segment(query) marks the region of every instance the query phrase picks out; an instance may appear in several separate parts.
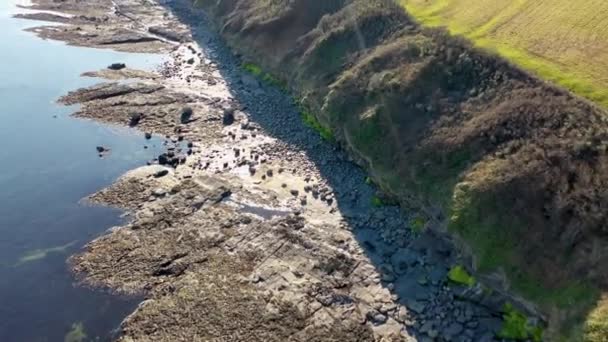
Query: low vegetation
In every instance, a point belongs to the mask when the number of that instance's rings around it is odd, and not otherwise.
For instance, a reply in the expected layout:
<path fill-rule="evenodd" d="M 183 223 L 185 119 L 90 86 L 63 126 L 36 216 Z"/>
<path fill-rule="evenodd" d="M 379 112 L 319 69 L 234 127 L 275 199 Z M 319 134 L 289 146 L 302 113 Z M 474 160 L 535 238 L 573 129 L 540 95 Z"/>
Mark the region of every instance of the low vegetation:
<path fill-rule="evenodd" d="M 497 336 L 504 339 L 519 340 L 530 340 L 536 342 L 542 341 L 543 331 L 541 327 L 531 324 L 526 316 L 521 312 L 515 309 L 510 303 L 505 305 L 503 318 L 504 320 L 503 325 Z"/>
<path fill-rule="evenodd" d="M 301 113 L 302 120 L 307 126 L 318 132 L 321 137 L 326 141 L 333 142 L 335 139 L 332 132 L 330 128 L 327 127 L 320 123 L 318 119 L 307 110 L 305 108 Z"/>
<path fill-rule="evenodd" d="M 284 90 L 286 89 L 285 83 L 275 77 L 271 74 L 263 71 L 261 67 L 255 64 L 251 63 L 243 63 L 242 68 L 247 72 L 251 74 L 266 83 L 271 84 L 280 88 Z"/>
<path fill-rule="evenodd" d="M 477 49 L 470 42 L 441 30 L 419 27 L 417 20 L 437 25 L 461 12 L 467 20 L 451 31 L 464 34 L 480 43 L 504 36 L 504 27 L 530 23 L 530 38 L 517 34 L 512 44 L 495 47 L 520 52 L 522 42 L 540 42 L 539 34 L 553 45 L 555 35 L 565 36 L 561 28 L 553 33 L 532 15 L 550 5 L 551 1 L 529 1 L 411 0 L 406 5 L 418 18 L 414 20 L 392 0 L 345 0 L 314 3 L 303 0 L 273 2 L 281 11 L 266 11 L 262 1 L 219 1 L 205 1 L 203 5 L 215 17 L 232 47 L 288 83 L 295 96 L 304 100 L 303 120 L 325 138 L 337 141 L 374 175 L 374 183 L 401 200 L 441 206 L 447 215 L 449 230 L 475 253 L 476 272 L 507 274 L 510 289 L 534 303 L 546 315 L 549 324 L 544 337 L 550 340 L 580 340 L 587 336 L 608 336 L 602 316 L 608 303 L 599 300 L 608 290 L 608 230 L 608 198 L 602 189 L 608 188 L 608 112 L 540 79 L 485 50 Z M 557 0 L 563 16 L 569 11 L 588 16 L 587 5 Z M 602 102 L 601 96 L 591 97 L 591 91 L 603 89 L 595 82 L 588 93 L 576 92 Z M 516 327 L 521 317 L 512 312 L 504 317 Z M 511 15 L 520 6 L 527 19 Z M 598 32 L 598 52 L 603 50 L 603 38 Z M 589 68 L 597 68 L 597 59 L 589 57 Z M 573 69 L 582 79 L 589 80 L 580 69 Z M 577 27 L 581 24 L 566 22 L 565 27 Z M 568 52 L 559 58 L 573 58 Z M 600 9 L 606 5 L 593 0 Z M 586 33 L 572 32 L 574 38 Z M 570 81 L 578 79 L 563 73 Z M 548 79 L 557 80 L 534 69 Z M 380 198 L 371 205 L 381 205 Z"/>
<path fill-rule="evenodd" d="M 468 286 L 474 286 L 476 282 L 475 278 L 468 273 L 464 267 L 460 265 L 455 265 L 457 266 L 452 267 L 448 273 L 448 279 L 452 282 L 456 284 Z"/>

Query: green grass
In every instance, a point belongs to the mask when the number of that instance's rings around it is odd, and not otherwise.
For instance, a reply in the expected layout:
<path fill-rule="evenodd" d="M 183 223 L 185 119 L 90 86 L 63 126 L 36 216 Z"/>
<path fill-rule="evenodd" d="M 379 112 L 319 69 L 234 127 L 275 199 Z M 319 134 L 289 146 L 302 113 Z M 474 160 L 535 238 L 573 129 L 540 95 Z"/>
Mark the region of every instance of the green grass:
<path fill-rule="evenodd" d="M 448 279 L 452 282 L 461 285 L 470 286 L 468 287 L 474 286 L 476 282 L 475 278 L 468 273 L 464 267 L 460 265 L 455 265 L 457 266 L 452 267 L 448 273 Z"/>
<path fill-rule="evenodd" d="M 600 297 L 600 291 L 588 282 L 574 281 L 563 283 L 558 286 L 550 287 L 519 266 L 523 263 L 516 253 L 516 240 L 519 232 L 518 227 L 525 227 L 523 222 L 518 223 L 517 219 L 503 209 L 495 207 L 496 200 L 489 198 L 475 198 L 467 186 L 462 184 L 456 188 L 452 205 L 452 213 L 449 224 L 449 229 L 463 237 L 468 243 L 476 257 L 478 272 L 487 273 L 501 269 L 507 274 L 512 290 L 535 303 L 545 310 L 556 310 L 573 313 L 567 325 L 558 327 L 561 334 L 569 335 L 584 318 L 580 316 L 586 314 L 595 304 Z"/>
<path fill-rule="evenodd" d="M 530 71 L 547 80 L 562 86 L 577 94 L 608 108 L 608 71 L 602 57 L 608 53 L 608 28 L 604 24 L 605 15 L 608 11 L 608 2 L 599 0 L 589 0 L 582 2 L 567 0 L 399 0 L 406 10 L 423 24 L 429 26 L 445 26 L 452 34 L 465 36 L 478 46 L 495 52 L 523 68 Z"/>
<path fill-rule="evenodd" d="M 318 119 L 306 109 L 301 109 L 301 117 L 304 124 L 318 132 L 321 137 L 325 140 L 329 142 L 334 142 L 335 138 L 330 128 L 326 127 L 318 121 Z"/>
<path fill-rule="evenodd" d="M 543 331 L 541 327 L 535 326 L 530 324 L 527 317 L 522 313 L 514 308 L 510 303 L 507 303 L 503 310 L 503 324 L 501 329 L 497 334 L 499 338 L 518 340 L 531 340 L 537 342 L 543 341 L 542 340 Z"/>
<path fill-rule="evenodd" d="M 269 73 L 264 71 L 261 67 L 253 63 L 246 62 L 242 64 L 242 69 L 256 77 L 264 82 L 275 86 L 283 90 L 287 90 L 287 86 L 285 83 Z"/>

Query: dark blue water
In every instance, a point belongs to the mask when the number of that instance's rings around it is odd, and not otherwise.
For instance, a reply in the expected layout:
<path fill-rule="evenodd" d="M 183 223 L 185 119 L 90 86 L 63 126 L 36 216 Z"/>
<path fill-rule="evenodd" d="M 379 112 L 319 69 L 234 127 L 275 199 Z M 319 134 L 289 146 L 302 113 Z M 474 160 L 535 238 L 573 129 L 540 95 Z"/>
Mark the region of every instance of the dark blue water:
<path fill-rule="evenodd" d="M 161 56 L 119 53 L 110 51 L 71 47 L 58 42 L 44 41 L 21 29 L 38 23 L 11 18 L 18 0 L 1 0 L 0 5 L 0 291 L 0 342 L 57 341 L 69 342 L 106 340 L 124 317 L 134 309 L 137 303 L 134 299 L 119 298 L 99 292 L 73 286 L 74 279 L 67 270 L 66 259 L 86 243 L 121 222 L 119 210 L 79 204 L 80 199 L 106 186 L 127 170 L 142 165 L 160 151 L 160 142 L 152 149 L 143 149 L 145 141 L 142 133 L 68 117 L 73 110 L 55 104 L 55 100 L 68 91 L 100 81 L 78 77 L 82 72 L 102 68 L 114 62 L 124 62 L 131 66 L 149 68 L 160 62 Z M 103 159 L 99 158 L 95 149 L 98 144 L 110 147 L 113 153 Z"/>

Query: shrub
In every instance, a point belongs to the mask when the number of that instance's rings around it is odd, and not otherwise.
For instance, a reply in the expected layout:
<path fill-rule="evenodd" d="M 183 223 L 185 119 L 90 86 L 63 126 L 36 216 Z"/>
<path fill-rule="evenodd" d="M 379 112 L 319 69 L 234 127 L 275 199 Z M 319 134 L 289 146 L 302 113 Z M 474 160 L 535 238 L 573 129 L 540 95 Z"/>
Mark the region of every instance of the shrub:
<path fill-rule="evenodd" d="M 526 316 L 517 310 L 508 302 L 503 309 L 503 325 L 497 336 L 504 339 L 523 340 L 531 340 L 541 342 L 543 332 L 541 327 L 530 324 Z"/>

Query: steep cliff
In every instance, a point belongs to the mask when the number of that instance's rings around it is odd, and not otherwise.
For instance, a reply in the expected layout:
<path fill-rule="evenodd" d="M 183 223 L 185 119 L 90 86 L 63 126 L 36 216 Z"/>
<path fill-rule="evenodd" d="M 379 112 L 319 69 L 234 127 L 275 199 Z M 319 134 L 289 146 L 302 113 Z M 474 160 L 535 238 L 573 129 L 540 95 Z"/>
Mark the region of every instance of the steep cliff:
<path fill-rule="evenodd" d="M 549 321 L 548 340 L 569 335 L 568 339 L 580 338 L 585 333 L 588 340 L 601 341 L 608 328 L 601 314 L 600 297 L 608 287 L 608 210 L 608 125 L 606 111 L 559 88 L 550 85 L 502 60 L 440 30 L 422 28 L 391 0 L 200 0 L 196 3 L 206 9 L 227 41 L 257 73 L 264 73 L 267 79 L 285 86 L 318 121 L 317 129 L 331 129 L 333 138 L 369 171 L 374 181 L 405 204 L 426 208 L 441 207 L 443 216 L 429 209 L 428 219 L 443 223 L 473 256 L 476 269 L 489 280 L 504 277 L 507 287 L 537 305 Z"/>

